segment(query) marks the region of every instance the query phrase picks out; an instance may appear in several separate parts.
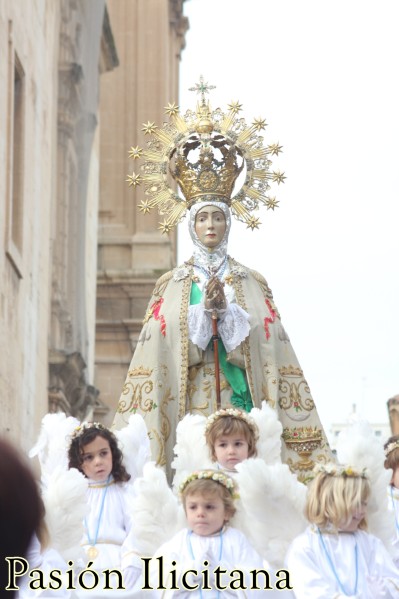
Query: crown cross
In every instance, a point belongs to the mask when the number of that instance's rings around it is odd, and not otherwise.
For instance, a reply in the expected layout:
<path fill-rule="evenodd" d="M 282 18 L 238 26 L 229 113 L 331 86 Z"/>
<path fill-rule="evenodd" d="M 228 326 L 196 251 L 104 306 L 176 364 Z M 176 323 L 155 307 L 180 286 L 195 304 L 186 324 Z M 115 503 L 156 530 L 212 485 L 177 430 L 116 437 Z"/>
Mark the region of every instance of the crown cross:
<path fill-rule="evenodd" d="M 200 77 L 200 81 L 194 85 L 194 87 L 189 88 L 189 91 L 193 91 L 197 93 L 197 94 L 201 94 L 201 103 L 205 105 L 205 94 L 208 94 L 211 90 L 216 89 L 216 86 L 207 84 L 206 82 L 205 84 L 204 79 L 202 75 Z"/>

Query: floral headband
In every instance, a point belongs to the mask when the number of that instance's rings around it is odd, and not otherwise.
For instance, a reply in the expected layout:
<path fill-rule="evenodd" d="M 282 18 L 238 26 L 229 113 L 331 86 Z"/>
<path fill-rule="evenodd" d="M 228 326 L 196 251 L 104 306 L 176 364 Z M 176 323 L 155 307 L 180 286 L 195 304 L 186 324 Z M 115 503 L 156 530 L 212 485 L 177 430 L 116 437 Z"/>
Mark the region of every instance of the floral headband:
<path fill-rule="evenodd" d="M 369 477 L 367 468 L 363 468 L 361 471 L 355 469 L 349 465 L 341 465 L 331 462 L 324 464 L 318 464 L 315 466 L 313 471 L 317 474 L 318 473 L 322 473 L 326 474 L 330 476 L 338 477 L 351 478 L 359 478 L 368 479 Z"/>
<path fill-rule="evenodd" d="M 398 448 L 399 448 L 399 439 L 390 443 L 385 447 L 384 452 L 386 457 L 394 450 Z"/>
<path fill-rule="evenodd" d="M 70 436 L 71 440 L 72 441 L 76 439 L 82 435 L 86 430 L 91 429 L 96 429 L 100 431 L 103 431 L 108 429 L 102 424 L 98 422 L 90 422 L 84 421 L 76 427 L 73 431 Z"/>
<path fill-rule="evenodd" d="M 179 492 L 180 496 L 182 495 L 184 490 L 188 484 L 195 480 L 200 480 L 204 479 L 213 481 L 224 486 L 228 490 L 234 500 L 239 498 L 236 482 L 229 476 L 220 471 L 209 469 L 211 470 L 206 470 L 194 471 L 188 476 L 184 480 L 179 487 Z"/>
<path fill-rule="evenodd" d="M 215 423 L 215 422 L 221 418 L 229 416 L 244 421 L 249 427 L 256 443 L 259 437 L 259 430 L 257 425 L 254 419 L 247 413 L 235 408 L 225 408 L 217 411 L 212 414 L 208 417 L 205 429 L 205 433 L 207 433 Z"/>

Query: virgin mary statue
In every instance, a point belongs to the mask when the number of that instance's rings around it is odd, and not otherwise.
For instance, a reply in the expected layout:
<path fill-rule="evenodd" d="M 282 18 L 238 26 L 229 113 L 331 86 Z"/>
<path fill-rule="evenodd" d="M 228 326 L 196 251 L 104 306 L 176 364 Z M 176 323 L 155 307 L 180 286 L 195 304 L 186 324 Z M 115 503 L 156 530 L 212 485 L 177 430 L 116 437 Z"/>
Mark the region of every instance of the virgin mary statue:
<path fill-rule="evenodd" d="M 125 426 L 131 413 L 141 413 L 148 428 L 154 461 L 167 468 L 169 476 L 178 423 L 186 413 L 209 415 L 220 407 L 234 406 L 248 411 L 265 401 L 276 410 L 283 427 L 282 459 L 304 481 L 316 463 L 331 459 L 331 453 L 309 388 L 282 323 L 270 289 L 263 275 L 233 260 L 227 250 L 232 215 L 252 229 L 258 227 L 260 221 L 252 214 L 261 203 L 274 210 L 276 199 L 266 196 L 271 183 L 283 183 L 284 174 L 271 170 L 271 157 L 282 149 L 276 144 L 265 147 L 259 133 L 265 126 L 264 120 L 258 118 L 249 126 L 237 115 L 241 107 L 238 102 L 231 103 L 226 114 L 219 109 L 212 110 L 204 95 L 211 88 L 201 80 L 195 88 L 201 95 L 195 111 L 188 111 L 182 117 L 177 106 L 170 104 L 166 110 L 170 121 L 159 128 L 148 122 L 147 133 L 151 136 L 147 150 L 133 149 L 133 158 L 144 158 L 141 175 L 130 174 L 132 184 L 144 184 L 146 198 L 139 207 L 145 212 L 156 206 L 164 219 L 160 226 L 166 234 L 188 213 L 188 224 L 193 246 L 191 258 L 158 279 L 144 319 L 143 328 L 127 374 L 114 422 L 116 429 Z M 177 182 L 184 197 L 175 194 L 168 182 L 168 171 Z M 241 171 L 244 182 L 237 193 L 232 193 Z"/>

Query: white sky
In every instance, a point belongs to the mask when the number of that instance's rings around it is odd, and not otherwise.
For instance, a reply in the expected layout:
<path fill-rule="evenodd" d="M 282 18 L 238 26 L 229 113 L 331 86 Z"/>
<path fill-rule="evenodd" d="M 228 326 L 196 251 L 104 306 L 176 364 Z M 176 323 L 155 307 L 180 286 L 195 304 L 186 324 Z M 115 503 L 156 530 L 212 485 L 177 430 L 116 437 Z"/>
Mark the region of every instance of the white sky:
<path fill-rule="evenodd" d="M 399 88 L 398 84 L 399 42 L 398 28 L 399 2 L 393 0 L 186 0 L 183 9 L 191 22 L 182 56 L 180 106 L 184 109 L 195 106 L 196 94 L 187 91 L 203 74 L 205 81 L 217 86 L 210 97 L 212 107 L 225 109 L 232 99 L 243 103 L 242 116 L 249 120 L 262 115 L 267 121 L 265 144 L 280 141 L 284 152 L 272 164 L 287 174 L 286 184 L 271 188 L 281 205 L 277 211 L 259 211 L 262 227 L 252 233 L 234 218 L 229 243 L 229 255 L 262 273 L 268 281 L 285 326 L 309 384 L 326 430 L 332 422 L 345 421 L 354 402 L 365 417 L 380 422 L 388 421 L 386 400 L 399 392 L 398 344 L 399 332 L 399 285 L 398 274 L 399 240 Z M 186 221 L 179 228 L 179 262 L 190 256 Z"/>

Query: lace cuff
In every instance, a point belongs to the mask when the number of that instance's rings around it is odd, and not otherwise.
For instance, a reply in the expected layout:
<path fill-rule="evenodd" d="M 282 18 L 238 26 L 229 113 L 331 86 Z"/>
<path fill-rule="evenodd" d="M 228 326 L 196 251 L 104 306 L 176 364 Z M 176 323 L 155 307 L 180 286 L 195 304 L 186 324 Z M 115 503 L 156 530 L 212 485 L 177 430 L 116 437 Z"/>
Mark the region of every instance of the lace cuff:
<path fill-rule="evenodd" d="M 204 306 L 201 302 L 200 304 L 189 305 L 188 318 L 188 331 L 189 339 L 202 350 L 205 351 L 212 336 L 212 324 L 210 316 L 204 311 Z"/>
<path fill-rule="evenodd" d="M 227 354 L 233 350 L 248 336 L 250 329 L 248 313 L 235 303 L 230 303 L 219 319 L 218 324 L 219 333 L 225 347 Z M 205 351 L 212 336 L 212 323 L 210 313 L 204 309 L 204 304 L 200 304 L 190 305 L 188 315 L 188 327 L 189 339 L 196 345 Z"/>
<path fill-rule="evenodd" d="M 249 314 L 236 303 L 229 303 L 224 318 L 219 322 L 218 326 L 219 332 L 227 353 L 228 353 L 235 349 L 249 334 L 250 329 L 249 318 Z"/>

